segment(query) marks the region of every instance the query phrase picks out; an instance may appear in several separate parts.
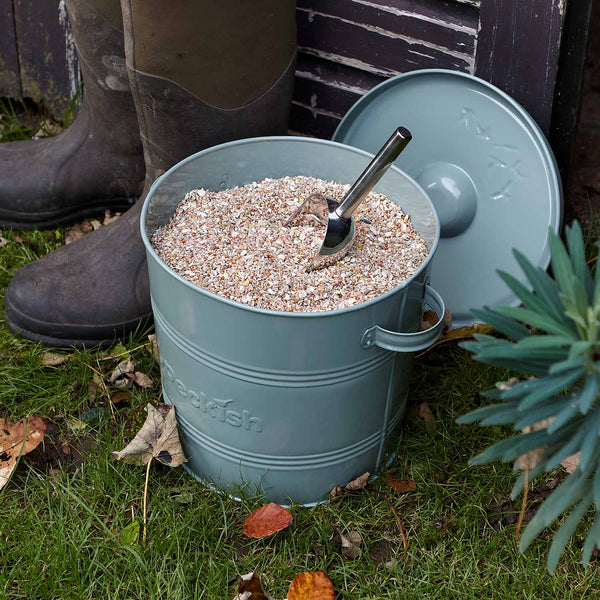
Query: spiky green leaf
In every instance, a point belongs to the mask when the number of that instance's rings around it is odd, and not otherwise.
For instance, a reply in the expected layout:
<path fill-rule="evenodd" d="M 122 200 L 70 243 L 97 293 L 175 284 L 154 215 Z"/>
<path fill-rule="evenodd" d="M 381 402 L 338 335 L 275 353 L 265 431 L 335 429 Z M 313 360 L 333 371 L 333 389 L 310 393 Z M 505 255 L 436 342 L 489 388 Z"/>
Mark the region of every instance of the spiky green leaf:
<path fill-rule="evenodd" d="M 589 482 L 584 478 L 575 475 L 571 475 L 565 479 L 561 485 L 556 488 L 540 507 L 533 518 L 528 525 L 522 535 L 519 546 L 521 552 L 525 551 L 534 539 L 563 512 L 578 502 L 589 489 Z"/>
<path fill-rule="evenodd" d="M 592 503 L 591 493 L 587 493 L 583 498 L 576 508 L 570 514 L 555 536 L 548 555 L 548 572 L 553 573 L 558 563 L 560 557 L 567 543 L 575 531 Z"/>
<path fill-rule="evenodd" d="M 577 339 L 577 332 L 574 326 L 564 320 L 559 322 L 550 317 L 545 314 L 536 312 L 531 310 L 517 307 L 499 306 L 495 310 L 504 316 L 516 319 L 533 327 L 540 329 L 549 333 L 573 339 Z"/>
<path fill-rule="evenodd" d="M 573 418 L 573 416 L 579 414 L 578 409 L 579 408 L 577 400 L 570 400 L 564 407 L 556 416 L 554 420 L 550 424 L 547 429 L 547 433 L 550 435 L 560 428 Z"/>
<path fill-rule="evenodd" d="M 501 333 L 514 340 L 518 341 L 531 335 L 529 331 L 513 318 L 507 317 L 488 307 L 484 307 L 482 310 L 474 309 L 471 311 L 475 317 L 482 322 L 488 324 Z"/>
<path fill-rule="evenodd" d="M 519 405 L 520 410 L 524 411 L 534 406 L 541 401 L 552 397 L 566 390 L 582 376 L 584 369 L 580 368 L 561 374 L 550 376 L 540 380 L 540 384 L 538 388 L 523 398 Z"/>
<path fill-rule="evenodd" d="M 536 408 L 525 412 L 519 411 L 522 417 L 514 422 L 514 429 L 520 430 L 524 427 L 532 425 L 550 417 L 557 415 L 569 401 L 568 397 L 561 396 L 553 401 L 548 401 Z"/>
<path fill-rule="evenodd" d="M 597 515 L 589 531 L 584 544 L 582 556 L 584 566 L 587 567 L 595 547 L 600 545 L 600 514 Z"/>
<path fill-rule="evenodd" d="M 600 380 L 597 374 L 588 374 L 586 378 L 585 383 L 581 391 L 577 393 L 579 404 L 579 409 L 581 414 L 586 414 L 594 403 L 598 397 L 598 394 L 600 390 Z"/>
<path fill-rule="evenodd" d="M 515 258 L 531 284 L 536 295 L 543 300 L 546 306 L 546 312 L 553 317 L 560 319 L 564 311 L 564 308 L 560 299 L 556 282 L 555 283 L 543 268 L 533 266 L 526 257 L 522 253 L 515 249 L 513 252 Z"/>
<path fill-rule="evenodd" d="M 585 253 L 585 246 L 582 229 L 576 220 L 571 227 L 565 227 L 568 250 L 575 274 L 585 287 L 587 294 L 588 302 L 592 302 L 593 296 L 594 283 L 587 265 Z"/>

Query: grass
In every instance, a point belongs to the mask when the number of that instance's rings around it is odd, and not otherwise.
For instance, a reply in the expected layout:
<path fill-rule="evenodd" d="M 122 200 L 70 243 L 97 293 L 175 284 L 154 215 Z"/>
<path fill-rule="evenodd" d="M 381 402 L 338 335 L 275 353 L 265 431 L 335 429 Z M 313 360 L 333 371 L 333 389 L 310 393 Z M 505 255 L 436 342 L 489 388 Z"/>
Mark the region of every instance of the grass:
<path fill-rule="evenodd" d="M 398 478 L 415 480 L 416 490 L 402 495 L 392 491 L 381 476 L 362 491 L 344 496 L 339 502 L 310 508 L 293 506 L 294 522 L 290 528 L 262 541 L 245 538 L 241 528 L 246 517 L 264 501 L 256 496 L 237 502 L 204 488 L 182 470 L 153 465 L 150 480 L 148 544 L 144 546 L 126 535 L 133 520 L 141 521 L 144 469 L 115 461 L 109 452 L 123 448 L 142 422 L 145 403 L 159 401 L 159 388 L 148 390 L 137 389 L 112 412 L 87 392 L 95 370 L 106 370 L 119 359 L 103 361 L 103 356 L 90 351 L 73 351 L 74 358 L 55 369 L 39 365 L 44 348 L 11 335 L 3 321 L 0 325 L 0 416 L 16 420 L 28 415 L 43 415 L 76 448 L 78 444 L 93 443 L 84 460 L 57 460 L 48 447 L 23 458 L 8 485 L 0 493 L 0 598 L 119 598 L 227 598 L 236 588 L 228 584 L 238 575 L 254 570 L 260 572 L 265 589 L 276 598 L 285 598 L 289 583 L 299 571 L 326 570 L 339 599 L 504 598 L 595 598 L 600 592 L 597 561 L 585 571 L 580 564 L 580 539 L 568 546 L 554 577 L 544 570 L 551 536 L 543 536 L 524 556 L 518 552 L 514 524 L 500 529 L 492 524 L 496 504 L 508 496 L 515 477 L 510 466 L 497 464 L 473 468 L 467 465 L 469 458 L 506 433 L 502 427 L 457 426 L 454 419 L 486 401 L 478 395 L 507 373 L 476 363 L 453 343 L 445 344 L 416 359 L 411 376 L 410 404 L 399 454 L 389 469 Z M 58 229 L 41 232 L 2 231 L 7 242 L 0 250 L 0 290 L 4 290 L 17 269 L 61 244 L 64 231 Z M 334 528 L 359 531 L 363 540 L 361 556 L 353 560 L 344 559 L 330 539 Z M 140 369 L 159 382 L 159 370 L 148 347 L 131 352 Z M 406 531 L 409 552 L 405 556 L 396 521 L 382 493 L 392 502 Z M 419 416 L 417 405 L 426 401 L 436 421 L 429 423 Z M 127 341 L 129 351 L 147 341 L 142 337 Z"/>

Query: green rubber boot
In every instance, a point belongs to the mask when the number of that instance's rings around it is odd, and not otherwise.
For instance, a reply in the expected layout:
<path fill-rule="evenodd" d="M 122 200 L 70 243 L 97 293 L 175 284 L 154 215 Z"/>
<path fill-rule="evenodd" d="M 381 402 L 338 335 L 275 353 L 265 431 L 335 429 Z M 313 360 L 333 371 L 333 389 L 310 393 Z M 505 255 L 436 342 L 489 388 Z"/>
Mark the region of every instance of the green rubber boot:
<path fill-rule="evenodd" d="M 295 54 L 295 2 L 291 0 L 254 0 L 250 2 L 235 0 L 184 0 L 174 3 L 163 0 L 122 0 L 127 68 L 139 122 L 146 164 L 146 184 L 142 199 L 152 181 L 170 167 L 190 154 L 219 143 L 247 137 L 286 134 L 293 87 Z M 109 345 L 148 323 L 152 317 L 144 247 L 139 232 L 140 201 L 135 206 L 113 223 L 23 268 L 15 276 L 5 293 L 6 320 L 10 329 L 30 339 L 54 346 L 82 346 Z"/>
<path fill-rule="evenodd" d="M 74 122 L 65 132 L 51 138 L 0 144 L 0 226 L 24 229 L 41 228 L 70 223 L 86 217 L 102 214 L 105 209 L 126 210 L 133 204 L 141 192 L 144 178 L 144 163 L 136 113 L 125 66 L 124 41 L 119 0 L 66 0 L 83 80 L 83 100 Z"/>

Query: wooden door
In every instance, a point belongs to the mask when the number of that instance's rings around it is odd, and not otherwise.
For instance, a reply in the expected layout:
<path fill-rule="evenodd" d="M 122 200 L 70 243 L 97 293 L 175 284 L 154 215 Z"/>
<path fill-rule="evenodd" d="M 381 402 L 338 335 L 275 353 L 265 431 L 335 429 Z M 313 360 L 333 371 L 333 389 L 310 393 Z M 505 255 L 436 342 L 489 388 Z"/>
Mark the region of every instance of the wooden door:
<path fill-rule="evenodd" d="M 331 137 L 341 118 L 356 100 L 375 85 L 394 75 L 415 69 L 442 68 L 474 74 L 493 83 L 517 99 L 533 116 L 545 132 L 549 131 L 565 7 L 565 0 L 298 0 L 298 59 L 296 87 L 290 128 L 297 132 L 327 138 Z"/>

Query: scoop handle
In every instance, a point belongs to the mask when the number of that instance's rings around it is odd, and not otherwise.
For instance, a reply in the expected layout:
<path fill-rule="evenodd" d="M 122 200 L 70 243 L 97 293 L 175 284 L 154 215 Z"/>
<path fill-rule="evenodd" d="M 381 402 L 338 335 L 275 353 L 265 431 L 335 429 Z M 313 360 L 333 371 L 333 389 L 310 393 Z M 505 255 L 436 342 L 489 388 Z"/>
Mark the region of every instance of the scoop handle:
<path fill-rule="evenodd" d="M 349 190 L 335 210 L 336 214 L 340 217 L 349 218 L 359 205 L 385 173 L 388 168 L 396 159 L 413 137 L 409 131 L 403 127 L 398 127 Z"/>

